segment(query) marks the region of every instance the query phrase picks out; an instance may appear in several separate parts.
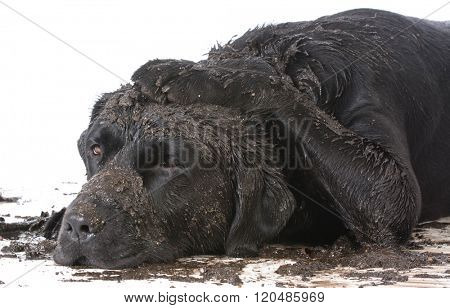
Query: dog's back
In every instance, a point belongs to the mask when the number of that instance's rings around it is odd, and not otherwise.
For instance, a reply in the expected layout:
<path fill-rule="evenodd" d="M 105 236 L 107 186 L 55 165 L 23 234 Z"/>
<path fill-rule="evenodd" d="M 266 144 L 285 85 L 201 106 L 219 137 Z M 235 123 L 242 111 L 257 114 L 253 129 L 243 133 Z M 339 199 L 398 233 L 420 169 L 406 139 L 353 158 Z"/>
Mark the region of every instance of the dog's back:
<path fill-rule="evenodd" d="M 408 156 L 420 186 L 423 202 L 421 219 L 426 220 L 450 214 L 450 166 L 448 160 L 450 150 L 450 23 L 417 19 L 389 12 L 369 9 L 358 9 L 320 18 L 309 22 L 286 23 L 259 28 L 249 31 L 231 45 L 242 52 L 273 59 L 279 62 L 297 86 L 307 88 L 316 93 L 318 106 L 336 117 L 341 124 L 364 136 L 389 148 L 393 145 L 404 143 L 405 152 L 395 154 Z M 379 127 L 371 127 L 372 110 L 382 114 L 382 118 L 377 118 Z M 317 77 L 317 83 L 312 85 L 308 77 L 311 73 Z"/>

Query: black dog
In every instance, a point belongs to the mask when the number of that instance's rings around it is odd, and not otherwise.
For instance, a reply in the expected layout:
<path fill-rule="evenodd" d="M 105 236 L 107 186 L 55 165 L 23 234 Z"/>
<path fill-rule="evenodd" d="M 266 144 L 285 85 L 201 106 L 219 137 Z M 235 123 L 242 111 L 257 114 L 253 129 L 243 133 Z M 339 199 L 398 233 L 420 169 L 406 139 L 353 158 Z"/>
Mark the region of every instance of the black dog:
<path fill-rule="evenodd" d="M 308 22 L 288 23 L 254 29 L 232 43 L 211 50 L 208 59 L 197 63 L 171 60 L 150 61 L 134 73 L 131 84 L 105 95 L 95 104 L 89 126 L 79 139 L 79 150 L 87 168 L 88 182 L 64 214 L 55 255 L 56 262 L 66 265 L 78 263 L 111 268 L 137 265 L 143 262 L 169 261 L 181 256 L 206 253 L 225 253 L 231 256 L 253 256 L 264 242 L 285 239 L 317 243 L 332 241 L 344 232 L 350 234 L 359 242 L 395 245 L 406 241 L 418 221 L 450 214 L 450 101 L 450 26 L 446 23 L 420 20 L 382 11 L 364 9 L 350 11 Z M 48 233 L 56 229 L 62 212 L 48 223 Z"/>

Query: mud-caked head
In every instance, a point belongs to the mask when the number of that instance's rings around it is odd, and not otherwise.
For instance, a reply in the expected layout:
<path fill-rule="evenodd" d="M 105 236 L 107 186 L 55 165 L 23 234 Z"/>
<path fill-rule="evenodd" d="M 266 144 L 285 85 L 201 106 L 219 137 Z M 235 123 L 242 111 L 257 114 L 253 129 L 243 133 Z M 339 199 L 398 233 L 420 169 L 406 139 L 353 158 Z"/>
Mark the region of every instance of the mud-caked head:
<path fill-rule="evenodd" d="M 58 237 L 58 243 L 54 256 L 56 262 L 63 265 L 82 264 L 105 268 L 117 268 L 135 266 L 145 262 L 169 261 L 186 255 L 224 252 L 233 256 L 254 255 L 261 243 L 275 236 L 285 224 L 294 209 L 295 202 L 278 169 L 265 162 L 264 153 L 269 148 L 262 139 L 249 140 L 231 132 L 246 126 L 240 116 L 211 105 L 165 105 L 154 102 L 141 92 L 138 85 L 129 85 L 100 99 L 94 108 L 90 124 L 87 130 L 83 132 L 78 143 L 81 156 L 86 166 L 88 181 L 77 196 L 65 211 Z"/>

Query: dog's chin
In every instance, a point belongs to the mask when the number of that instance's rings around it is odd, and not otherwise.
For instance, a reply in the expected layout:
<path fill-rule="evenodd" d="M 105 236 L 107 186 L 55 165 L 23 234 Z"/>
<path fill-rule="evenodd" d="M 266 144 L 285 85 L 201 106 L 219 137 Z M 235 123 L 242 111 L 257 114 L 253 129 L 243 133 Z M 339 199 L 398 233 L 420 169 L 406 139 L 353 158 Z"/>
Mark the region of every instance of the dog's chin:
<path fill-rule="evenodd" d="M 90 258 L 85 258 L 80 261 L 85 263 L 81 265 L 97 268 L 108 269 L 116 269 L 133 268 L 143 264 L 146 260 L 145 256 L 140 254 L 134 255 L 122 258 L 109 260 L 93 258 L 89 259 Z"/>
<path fill-rule="evenodd" d="M 74 253 L 71 253 L 71 254 L 63 252 L 60 245 L 58 245 L 55 250 L 53 254 L 53 260 L 58 264 L 64 266 L 68 266 L 75 265 L 76 261 L 76 260 L 80 258 L 81 257 Z"/>
<path fill-rule="evenodd" d="M 99 255 L 87 254 L 82 253 L 77 250 L 63 251 L 59 245 L 58 245 L 53 255 L 53 259 L 57 264 L 65 266 L 84 266 L 96 268 L 111 269 L 119 269 L 136 267 L 145 262 L 148 261 L 148 255 L 144 252 L 135 253 L 133 252 L 117 254 L 123 256 L 117 257 L 110 256 L 108 257 Z"/>

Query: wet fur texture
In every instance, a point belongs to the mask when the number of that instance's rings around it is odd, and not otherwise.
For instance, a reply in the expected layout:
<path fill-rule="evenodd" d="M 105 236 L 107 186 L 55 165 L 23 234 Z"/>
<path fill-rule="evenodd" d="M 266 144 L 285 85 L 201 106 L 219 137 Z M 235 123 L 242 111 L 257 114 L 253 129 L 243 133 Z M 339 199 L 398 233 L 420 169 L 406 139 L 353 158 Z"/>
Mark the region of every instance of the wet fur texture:
<path fill-rule="evenodd" d="M 212 49 L 208 59 L 197 63 L 181 60 L 152 60 L 137 70 L 132 77 L 133 82 L 112 93 L 106 94 L 95 104 L 89 127 L 80 137 L 79 149 L 86 166 L 89 181 L 65 213 L 54 260 L 65 265 L 81 262 L 102 267 L 134 266 L 146 261 L 169 261 L 181 256 L 205 253 L 225 253 L 231 256 L 255 256 L 260 246 L 273 240 L 290 240 L 317 243 L 332 241 L 343 233 L 351 234 L 356 241 L 395 246 L 406 241 L 417 222 L 450 214 L 450 166 L 448 162 L 450 150 L 450 27 L 445 23 L 423 21 L 383 11 L 364 9 L 349 11 L 308 22 L 288 23 L 255 28 L 229 44 Z M 63 229 L 74 215 L 83 218 L 93 238 L 84 242 L 71 238 Z M 152 165 L 140 165 L 141 149 L 166 148 L 168 156 L 161 157 Z M 196 164 L 181 166 L 175 162 L 180 152 L 188 149 L 197 153 Z M 102 157 L 93 157 L 90 152 L 93 143 L 101 144 L 103 151 Z M 99 230 L 95 220 L 103 221 Z M 289 155 L 280 155 L 286 149 Z"/>

